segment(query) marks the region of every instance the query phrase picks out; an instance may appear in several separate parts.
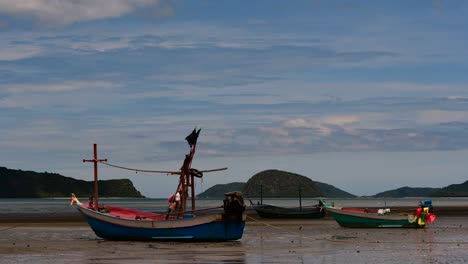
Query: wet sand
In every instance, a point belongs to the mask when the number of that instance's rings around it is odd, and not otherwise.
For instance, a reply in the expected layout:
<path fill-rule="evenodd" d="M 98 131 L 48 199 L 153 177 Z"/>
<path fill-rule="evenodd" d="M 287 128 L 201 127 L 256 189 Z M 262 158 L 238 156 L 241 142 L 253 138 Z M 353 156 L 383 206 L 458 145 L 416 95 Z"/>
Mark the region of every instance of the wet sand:
<path fill-rule="evenodd" d="M 243 238 L 237 241 L 223 242 L 156 242 L 108 241 L 98 238 L 84 222 L 34 223 L 0 223 L 0 263 L 165 263 L 425 263 L 468 263 L 468 216 L 439 216 L 433 224 L 424 229 L 353 229 L 339 227 L 333 219 L 329 218 L 317 220 L 280 220 L 250 219 L 247 223 Z"/>

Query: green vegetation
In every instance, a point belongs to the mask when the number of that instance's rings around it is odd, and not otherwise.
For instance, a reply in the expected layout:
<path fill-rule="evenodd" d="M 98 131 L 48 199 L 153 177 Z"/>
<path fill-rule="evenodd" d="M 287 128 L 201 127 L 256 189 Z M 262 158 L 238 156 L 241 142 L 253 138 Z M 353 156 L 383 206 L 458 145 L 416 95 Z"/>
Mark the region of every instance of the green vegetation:
<path fill-rule="evenodd" d="M 406 187 L 402 187 L 400 188 L 383 192 L 375 194 L 373 197 L 381 198 L 386 197 L 398 198 L 409 197 L 426 197 L 430 196 L 433 192 L 440 190 L 440 188 L 416 188 Z"/>
<path fill-rule="evenodd" d="M 328 184 L 313 181 L 307 177 L 301 175 L 279 170 L 265 170 L 251 177 L 246 184 L 238 182 L 226 184 L 219 184 L 212 187 L 197 196 L 200 198 L 216 198 L 223 197 L 225 192 L 238 191 L 242 191 L 245 197 L 260 197 L 260 192 L 262 192 L 263 197 L 278 198 L 296 198 L 300 195 L 305 198 L 310 197 L 322 197 L 345 198 L 355 197 L 355 195 L 348 193 Z"/>
<path fill-rule="evenodd" d="M 69 197 L 73 192 L 78 196 L 88 196 L 93 194 L 93 181 L 78 180 L 70 177 L 66 177 L 59 174 L 46 172 L 42 173 L 35 172 L 9 169 L 4 167 L 0 167 L 0 198 L 40 198 L 63 197 Z M 144 197 L 139 191 L 135 189 L 132 182 L 128 179 L 121 179 L 117 180 L 107 180 L 99 181 L 99 195 L 102 197 Z"/>
<path fill-rule="evenodd" d="M 262 192 L 263 197 L 280 198 L 292 198 L 299 197 L 299 192 L 301 192 L 301 196 L 305 198 L 308 197 L 323 197 L 324 195 L 316 184 L 310 179 L 301 175 L 278 170 L 267 170 L 256 174 L 248 180 L 243 192 L 246 197 L 260 197 L 260 193 Z"/>
<path fill-rule="evenodd" d="M 242 192 L 244 188 L 246 183 L 238 182 L 232 182 L 234 183 L 223 184 L 219 184 L 215 185 L 203 192 L 196 196 L 199 198 L 220 198 L 224 197 L 224 194 L 228 192 L 236 191 L 240 191 Z"/>
<path fill-rule="evenodd" d="M 429 196 L 434 197 L 468 197 L 468 181 L 465 182 L 461 184 L 453 184 L 446 187 L 440 189 L 434 192 Z"/>
<path fill-rule="evenodd" d="M 324 183 L 315 181 L 315 182 L 324 195 L 324 197 L 333 198 L 353 198 L 357 196 L 337 188 L 331 185 Z"/>
<path fill-rule="evenodd" d="M 328 184 L 314 181 L 307 177 L 298 174 L 277 170 L 267 170 L 256 174 L 249 179 L 247 183 L 237 182 L 225 184 L 217 184 L 196 196 L 200 198 L 223 198 L 225 193 L 233 191 L 242 191 L 246 197 L 260 197 L 260 191 L 265 198 L 296 198 L 300 195 L 305 198 L 312 197 L 347 198 L 351 198 L 356 196 Z M 87 196 L 93 194 L 93 181 L 79 180 L 54 173 L 16 170 L 0 167 L 0 198 L 36 198 L 69 197 L 72 192 L 79 196 Z M 372 196 L 377 198 L 388 197 L 398 198 L 403 197 L 468 197 L 468 181 L 461 184 L 453 184 L 443 188 L 420 188 L 404 187 L 379 193 Z M 133 185 L 129 179 L 120 179 L 116 180 L 99 180 L 99 193 L 101 197 L 144 197 Z"/>

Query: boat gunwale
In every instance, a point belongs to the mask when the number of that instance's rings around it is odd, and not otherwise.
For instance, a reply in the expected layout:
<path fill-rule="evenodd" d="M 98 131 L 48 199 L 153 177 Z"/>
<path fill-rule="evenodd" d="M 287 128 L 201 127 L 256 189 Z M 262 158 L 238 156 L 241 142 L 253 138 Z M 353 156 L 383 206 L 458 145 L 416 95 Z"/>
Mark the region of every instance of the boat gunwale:
<path fill-rule="evenodd" d="M 398 213 L 392 215 L 392 213 L 388 214 L 366 213 L 362 212 L 349 211 L 334 207 L 326 206 L 327 211 L 333 214 L 343 215 L 357 217 L 363 218 L 367 218 L 379 220 L 388 220 L 401 221 L 405 220 L 409 223 L 408 219 L 408 215 L 415 215 L 410 213 L 406 214 Z"/>
<path fill-rule="evenodd" d="M 121 218 L 111 214 L 99 212 L 82 206 L 77 204 L 79 210 L 84 216 L 88 217 L 111 224 L 128 227 L 139 228 L 157 229 L 160 228 L 173 228 L 194 227 L 192 226 L 207 224 L 213 222 L 220 221 L 224 221 L 223 214 L 218 213 L 211 215 L 195 216 L 191 218 L 161 219 L 163 220 L 145 219 L 135 219 Z M 246 221 L 246 214 L 244 213 L 241 221 Z"/>

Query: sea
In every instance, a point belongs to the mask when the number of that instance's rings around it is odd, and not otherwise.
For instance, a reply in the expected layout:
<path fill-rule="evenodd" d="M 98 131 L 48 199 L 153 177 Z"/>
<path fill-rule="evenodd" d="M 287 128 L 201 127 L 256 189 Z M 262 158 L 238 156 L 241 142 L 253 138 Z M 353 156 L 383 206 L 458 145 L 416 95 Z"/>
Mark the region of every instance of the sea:
<path fill-rule="evenodd" d="M 76 208 L 70 205 L 71 198 L 4 198 L 0 200 L 0 216 L 7 214 L 22 214 L 27 213 L 31 215 L 38 214 L 42 215 L 52 213 L 76 213 Z M 379 207 L 384 208 L 398 206 L 413 206 L 417 207 L 421 201 L 431 199 L 434 207 L 453 206 L 468 206 L 468 197 L 446 198 L 434 198 L 414 197 L 412 198 L 355 198 L 343 199 L 321 198 L 328 204 L 332 204 L 343 207 Z M 140 210 L 155 212 L 164 212 L 168 205 L 167 198 L 103 198 L 99 200 L 99 205 L 111 205 L 132 208 Z M 246 205 L 250 206 L 249 199 L 254 204 L 260 203 L 281 206 L 309 206 L 318 204 L 318 198 L 304 198 L 300 199 L 294 198 L 251 198 L 245 200 Z M 223 202 L 221 198 L 217 199 L 196 199 L 196 205 L 197 209 L 208 208 L 213 208 L 222 206 Z M 78 197 L 82 202 L 86 202 L 88 198 L 82 198 Z"/>

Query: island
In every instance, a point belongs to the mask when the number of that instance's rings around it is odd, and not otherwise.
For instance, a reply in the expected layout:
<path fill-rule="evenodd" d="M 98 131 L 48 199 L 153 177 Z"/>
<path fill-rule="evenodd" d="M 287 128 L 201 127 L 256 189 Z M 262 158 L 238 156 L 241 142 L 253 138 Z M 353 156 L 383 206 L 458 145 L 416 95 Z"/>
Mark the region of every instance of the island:
<path fill-rule="evenodd" d="M 270 169 L 258 173 L 252 176 L 246 183 L 236 182 L 225 184 L 217 184 L 198 195 L 199 198 L 220 198 L 224 196 L 224 193 L 234 191 L 239 191 L 243 193 L 245 197 L 258 197 L 262 196 L 266 198 L 296 198 L 300 196 L 304 198 L 322 197 L 337 198 L 352 198 L 356 196 L 325 183 L 314 181 L 305 176 L 285 171 Z"/>

